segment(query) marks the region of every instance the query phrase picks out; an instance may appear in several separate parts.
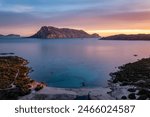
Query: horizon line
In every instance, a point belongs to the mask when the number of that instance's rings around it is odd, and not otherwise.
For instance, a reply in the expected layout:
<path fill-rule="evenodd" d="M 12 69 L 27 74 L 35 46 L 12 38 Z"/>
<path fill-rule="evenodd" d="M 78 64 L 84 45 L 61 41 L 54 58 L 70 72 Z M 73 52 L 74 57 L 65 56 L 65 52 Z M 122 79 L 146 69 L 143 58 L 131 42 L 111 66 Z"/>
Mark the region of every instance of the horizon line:
<path fill-rule="evenodd" d="M 108 36 L 123 34 L 129 35 L 136 34 L 150 34 L 150 29 L 96 29 L 90 30 L 82 28 L 77 28 L 69 27 L 71 28 L 67 27 L 57 27 L 60 28 L 66 28 L 70 29 L 83 30 L 88 33 L 91 34 L 96 33 L 103 37 Z M 27 31 L 24 30 L 24 32 L 22 31 L 23 32 L 16 30 L 10 31 L 10 33 L 0 33 L 0 34 L 5 35 L 13 34 L 17 34 L 23 37 L 26 37 L 34 35 L 36 32 L 40 30 L 39 28 L 35 28 L 35 29 L 31 31 L 31 30 L 28 32 L 29 29 L 27 27 Z M 53 27 L 55 27 L 54 25 Z"/>

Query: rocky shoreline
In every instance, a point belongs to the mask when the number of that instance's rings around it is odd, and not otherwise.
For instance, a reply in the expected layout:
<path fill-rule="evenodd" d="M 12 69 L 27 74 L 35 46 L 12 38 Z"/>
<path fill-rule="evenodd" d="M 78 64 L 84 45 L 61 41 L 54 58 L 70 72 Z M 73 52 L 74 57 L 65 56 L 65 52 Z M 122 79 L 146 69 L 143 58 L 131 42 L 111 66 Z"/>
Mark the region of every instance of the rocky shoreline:
<path fill-rule="evenodd" d="M 28 62 L 28 61 L 22 58 L 15 56 L 0 56 L 0 72 L 1 70 L 0 77 L 0 99 L 3 100 L 13 100 L 19 99 L 22 100 L 127 100 L 137 99 L 140 100 L 146 100 L 150 99 L 150 58 L 143 59 L 133 63 L 129 63 L 119 67 L 119 71 L 110 74 L 112 78 L 112 79 L 108 81 L 109 83 L 109 87 L 104 88 L 100 87 L 96 88 L 80 88 L 76 89 L 70 88 L 61 88 L 47 87 L 44 83 L 40 83 L 31 79 L 28 75 L 28 74 L 31 70 L 32 69 L 27 66 Z"/>
<path fill-rule="evenodd" d="M 101 88 L 103 87 L 95 88 L 80 88 L 76 89 L 70 88 L 61 88 L 47 87 L 44 83 L 40 83 L 33 80 L 28 76 L 28 74 L 31 70 L 31 68 L 27 67 L 28 61 L 20 57 L 14 56 L 0 56 L 0 72 L 1 70 L 0 77 L 0 99 L 3 100 L 18 100 L 16 99 L 23 100 L 96 100 L 105 99 L 109 100 L 110 99 L 114 99 L 106 92 L 108 92 L 112 91 L 108 88 Z"/>
<path fill-rule="evenodd" d="M 116 99 L 112 97 L 107 93 L 111 91 L 110 88 L 104 88 L 100 87 L 96 88 L 76 88 L 78 89 L 70 88 L 62 88 L 48 87 L 44 87 L 44 88 L 37 92 L 33 92 L 28 95 L 21 97 L 20 100 L 105 100 L 103 99 L 108 100 L 112 100 Z"/>
<path fill-rule="evenodd" d="M 0 56 L 0 89 L 0 99 L 5 99 L 3 100 L 12 99 L 19 99 L 19 97 L 24 96 L 31 93 L 33 90 L 37 91 L 41 89 L 45 86 L 44 83 L 39 83 L 31 79 L 28 75 L 31 69 L 25 65 L 29 64 L 28 63 L 28 61 L 20 57 L 14 56 Z"/>
<path fill-rule="evenodd" d="M 115 72 L 110 74 L 112 78 L 109 82 L 110 82 L 110 86 L 112 90 L 112 92 L 110 93 L 114 98 L 118 99 L 122 99 L 139 100 L 149 100 L 150 98 L 150 58 L 146 58 L 139 60 L 133 63 L 129 63 L 119 67 L 119 71 Z M 118 94 L 120 95 L 115 95 Z"/>

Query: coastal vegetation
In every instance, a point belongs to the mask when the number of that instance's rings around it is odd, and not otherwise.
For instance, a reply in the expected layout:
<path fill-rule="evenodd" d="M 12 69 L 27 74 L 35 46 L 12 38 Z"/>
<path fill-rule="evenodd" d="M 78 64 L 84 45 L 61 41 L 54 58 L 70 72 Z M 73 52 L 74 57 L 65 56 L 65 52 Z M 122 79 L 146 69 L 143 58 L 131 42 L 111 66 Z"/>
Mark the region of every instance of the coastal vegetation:
<path fill-rule="evenodd" d="M 112 83 L 116 84 L 119 83 L 121 87 L 126 86 L 133 86 L 133 88 L 128 88 L 127 90 L 131 93 L 127 96 L 123 96 L 122 99 L 126 99 L 128 97 L 130 99 L 150 99 L 150 58 L 144 58 L 142 59 L 137 61 L 133 63 L 129 63 L 119 67 L 119 71 L 115 72 L 110 74 L 112 78 Z"/>
<path fill-rule="evenodd" d="M 28 74 L 31 69 L 25 65 L 29 64 L 28 63 L 28 61 L 22 58 L 15 56 L 1 56 L 0 59 L 0 99 L 16 99 L 20 96 L 23 96 L 29 94 L 33 89 L 38 90 L 42 89 L 44 86 L 44 84 L 43 83 L 39 83 L 29 78 Z"/>

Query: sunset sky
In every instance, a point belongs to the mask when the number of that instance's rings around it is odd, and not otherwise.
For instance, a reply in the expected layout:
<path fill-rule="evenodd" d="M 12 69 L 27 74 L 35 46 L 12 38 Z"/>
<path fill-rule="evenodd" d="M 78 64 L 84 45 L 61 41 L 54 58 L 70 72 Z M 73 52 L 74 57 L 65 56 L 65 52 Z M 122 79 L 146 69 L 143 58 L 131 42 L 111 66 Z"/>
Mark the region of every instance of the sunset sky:
<path fill-rule="evenodd" d="M 90 33 L 98 33 L 102 36 L 104 36 L 122 33 L 128 34 L 145 33 L 150 33 L 150 0 L 0 0 L 0 34 L 7 34 L 11 33 L 20 34 L 24 36 L 32 35 L 38 30 L 39 30 L 41 26 L 45 26 L 65 27 L 69 28 L 82 29 Z"/>

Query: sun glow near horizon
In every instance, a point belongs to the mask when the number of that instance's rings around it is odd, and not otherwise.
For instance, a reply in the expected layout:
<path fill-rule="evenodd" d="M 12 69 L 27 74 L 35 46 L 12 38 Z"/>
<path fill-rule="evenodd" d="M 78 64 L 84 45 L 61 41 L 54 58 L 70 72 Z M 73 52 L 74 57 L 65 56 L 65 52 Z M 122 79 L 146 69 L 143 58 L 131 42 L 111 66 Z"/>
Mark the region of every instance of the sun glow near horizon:
<path fill-rule="evenodd" d="M 47 26 L 62 27 L 67 28 L 80 29 L 85 31 L 89 33 L 97 33 L 102 36 L 106 36 L 118 34 L 150 34 L 150 25 L 149 21 L 150 17 L 150 0 L 142 0 L 144 1 L 138 0 L 112 0 L 114 1 L 108 0 L 77 0 L 73 1 L 69 0 L 57 0 L 53 1 L 39 0 L 28 0 L 24 1 L 18 0 L 0 0 L 0 34 L 11 34 L 9 33 L 19 34 L 23 36 L 30 36 L 38 31 L 41 26 Z"/>
<path fill-rule="evenodd" d="M 107 30 L 88 30 L 87 32 L 92 34 L 93 33 L 97 33 L 101 36 L 108 36 L 120 34 L 150 34 L 150 28 L 149 30 L 139 29 L 117 29 L 111 30 L 113 29 L 109 30 L 105 29 Z"/>
<path fill-rule="evenodd" d="M 112 30 L 108 29 L 103 30 L 99 29 L 101 30 L 93 30 L 95 29 L 91 30 L 88 30 L 80 28 L 66 27 L 64 28 L 67 28 L 81 30 L 83 30 L 90 34 L 96 33 L 103 37 L 114 35 L 123 34 L 128 34 L 126 35 L 131 34 L 150 34 L 150 29 L 144 30 L 146 29 L 110 29 Z M 10 34 L 20 34 L 22 36 L 26 36 L 24 37 L 29 36 L 30 36 L 36 33 L 39 29 L 40 28 L 34 28 L 36 27 L 32 28 L 31 28 L 27 27 L 29 28 L 17 28 L 16 30 L 12 29 L 13 30 L 9 29 L 10 31 L 7 33 L 6 34 L 4 30 L 4 32 L 0 30 L 1 33 L 5 35 Z"/>

